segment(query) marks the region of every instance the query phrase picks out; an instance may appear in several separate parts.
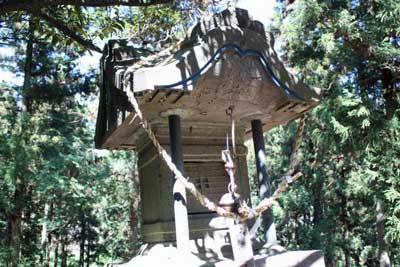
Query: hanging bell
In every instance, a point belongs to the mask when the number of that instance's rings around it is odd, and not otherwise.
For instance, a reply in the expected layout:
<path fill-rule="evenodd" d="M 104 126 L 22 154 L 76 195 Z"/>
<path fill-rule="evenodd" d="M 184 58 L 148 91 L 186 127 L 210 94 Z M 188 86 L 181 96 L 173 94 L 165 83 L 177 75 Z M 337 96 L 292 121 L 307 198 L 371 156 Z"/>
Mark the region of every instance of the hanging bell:
<path fill-rule="evenodd" d="M 225 210 L 229 212 L 234 212 L 238 207 L 240 195 L 236 193 L 234 193 L 234 195 L 231 193 L 225 193 L 221 198 L 218 204 L 221 207 Z"/>

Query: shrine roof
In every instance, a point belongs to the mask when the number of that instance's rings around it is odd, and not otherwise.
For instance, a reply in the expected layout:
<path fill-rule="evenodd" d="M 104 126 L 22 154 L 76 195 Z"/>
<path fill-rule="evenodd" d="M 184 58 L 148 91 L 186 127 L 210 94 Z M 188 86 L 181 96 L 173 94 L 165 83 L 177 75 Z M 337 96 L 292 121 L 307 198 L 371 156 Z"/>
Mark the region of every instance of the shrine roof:
<path fill-rule="evenodd" d="M 250 121 L 257 118 L 263 121 L 265 131 L 299 116 L 320 102 L 319 89 L 308 86 L 291 73 L 287 71 L 274 50 L 274 39 L 270 34 L 265 32 L 262 22 L 251 20 L 246 10 L 234 9 L 204 18 L 189 31 L 186 39 L 164 51 L 141 59 L 137 50 L 126 43 L 117 41 L 110 41 L 102 60 L 103 74 L 102 98 L 103 106 L 100 102 L 98 124 L 96 138 L 99 147 L 117 147 L 123 138 L 115 135 L 119 131 L 123 131 L 122 137 L 139 130 L 138 124 L 129 125 L 123 120 L 135 114 L 126 115 L 118 122 L 118 114 L 111 118 L 109 112 L 128 112 L 132 111 L 126 98 L 127 91 L 134 93 L 146 118 L 154 123 L 162 123 L 170 114 L 179 114 L 185 121 L 222 123 L 226 121 L 225 109 L 235 106 L 235 119 L 247 129 Z M 110 136 L 114 137 L 111 143 L 106 140 Z M 135 141 L 131 138 L 132 147 Z M 109 120 L 117 120 L 114 124 Z M 118 129 L 119 127 L 131 129 Z"/>

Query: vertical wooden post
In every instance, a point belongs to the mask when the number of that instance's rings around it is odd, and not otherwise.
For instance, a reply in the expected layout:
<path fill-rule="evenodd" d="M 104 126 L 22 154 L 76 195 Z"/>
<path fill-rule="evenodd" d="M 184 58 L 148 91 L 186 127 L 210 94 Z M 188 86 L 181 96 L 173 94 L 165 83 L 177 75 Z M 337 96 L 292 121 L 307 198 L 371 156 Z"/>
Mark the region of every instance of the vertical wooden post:
<path fill-rule="evenodd" d="M 188 223 L 187 204 L 186 193 L 184 185 L 178 181 L 173 176 L 173 189 L 174 209 L 175 223 L 176 237 L 177 247 L 179 251 L 185 254 L 189 252 L 189 228 Z M 183 173 L 183 161 L 181 139 L 180 117 L 177 115 L 172 115 L 168 117 L 169 121 L 170 143 L 171 150 L 171 154 L 172 160 L 179 170 Z"/>
<path fill-rule="evenodd" d="M 267 173 L 266 165 L 266 161 L 265 146 L 263 134 L 262 124 L 261 120 L 253 120 L 251 121 L 253 140 L 254 148 L 255 152 L 256 166 L 259 185 L 259 194 L 261 199 L 271 196 L 271 180 Z M 267 243 L 277 243 L 276 233 L 272 210 L 269 209 L 262 214 L 262 226 L 265 232 L 265 239 Z"/>

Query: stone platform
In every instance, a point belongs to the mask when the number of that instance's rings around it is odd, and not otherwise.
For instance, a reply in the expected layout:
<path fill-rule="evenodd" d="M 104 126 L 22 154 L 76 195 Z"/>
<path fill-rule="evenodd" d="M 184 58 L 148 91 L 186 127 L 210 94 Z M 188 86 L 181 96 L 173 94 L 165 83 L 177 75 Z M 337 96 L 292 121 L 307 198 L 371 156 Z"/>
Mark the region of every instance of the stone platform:
<path fill-rule="evenodd" d="M 152 246 L 145 245 L 140 252 L 140 254 L 128 262 L 123 264 L 112 265 L 109 267 L 149 267 L 162 265 L 162 267 L 175 267 L 179 266 L 192 267 L 240 267 L 234 261 L 231 255 L 222 256 L 217 254 L 208 253 L 204 254 L 200 254 L 193 251 L 186 257 L 179 253 L 172 243 L 167 244 L 159 244 Z M 324 258 L 322 252 L 318 250 L 296 251 L 286 251 L 281 247 L 276 245 L 271 247 L 265 248 L 262 250 L 267 254 L 256 254 L 254 258 L 256 267 L 325 267 Z"/>
<path fill-rule="evenodd" d="M 123 264 L 112 264 L 107 267 L 149 267 L 162 265 L 162 267 L 175 267 L 179 266 L 192 267 L 240 267 L 234 260 L 228 227 L 229 219 L 218 217 L 210 219 L 209 226 L 209 230 L 204 232 L 202 237 L 190 239 L 189 255 L 184 255 L 177 250 L 175 242 L 165 242 L 149 243 L 142 246 L 136 256 L 128 262 Z M 278 245 L 267 245 L 253 238 L 252 243 L 252 248 L 254 252 L 255 266 L 258 267 L 325 267 L 324 257 L 321 251 L 316 250 L 298 251 L 286 251 L 286 249 Z"/>

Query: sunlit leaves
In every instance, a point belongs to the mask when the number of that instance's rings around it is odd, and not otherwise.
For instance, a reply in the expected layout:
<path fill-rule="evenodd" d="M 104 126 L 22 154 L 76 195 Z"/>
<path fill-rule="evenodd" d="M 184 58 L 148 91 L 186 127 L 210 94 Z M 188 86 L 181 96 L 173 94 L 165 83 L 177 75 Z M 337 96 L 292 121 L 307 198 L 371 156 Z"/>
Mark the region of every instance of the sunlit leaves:
<path fill-rule="evenodd" d="M 286 62 L 294 70 L 310 85 L 322 88 L 323 102 L 311 112 L 302 153 L 304 158 L 301 169 L 309 177 L 308 182 L 301 185 L 304 191 L 323 187 L 323 220 L 314 226 L 314 234 L 302 242 L 306 243 L 310 241 L 324 249 L 328 265 L 330 260 L 336 264 L 344 265 L 344 254 L 348 255 L 355 266 L 377 265 L 376 257 L 378 253 L 375 210 L 376 198 L 383 199 L 385 208 L 386 224 L 386 236 L 390 243 L 391 259 L 394 265 L 399 264 L 400 258 L 392 252 L 399 250 L 399 209 L 398 188 L 400 188 L 400 128 L 398 119 L 399 109 L 394 117 L 387 116 L 387 104 L 384 95 L 389 89 L 383 87 L 382 69 L 388 69 L 394 74 L 399 72 L 399 47 L 398 35 L 400 24 L 397 14 L 400 7 L 397 1 L 326 1 L 299 0 L 281 7 L 280 19 L 273 29 L 281 34 L 281 53 Z M 318 206 L 318 202 L 313 202 L 307 211 L 295 206 L 290 206 L 285 202 L 288 208 L 285 220 L 299 220 L 291 226 L 308 234 L 307 222 L 303 224 L 303 218 L 312 217 L 314 208 Z M 318 200 L 315 196 L 303 195 L 300 200 L 309 203 L 310 199 Z M 288 235 L 294 230 L 283 226 L 283 231 Z M 295 215 L 299 211 L 303 216 L 300 221 Z M 392 85 L 397 91 L 399 85 L 392 80 Z M 343 242 L 345 234 L 349 238 Z M 313 191 L 314 195 L 319 191 Z"/>

